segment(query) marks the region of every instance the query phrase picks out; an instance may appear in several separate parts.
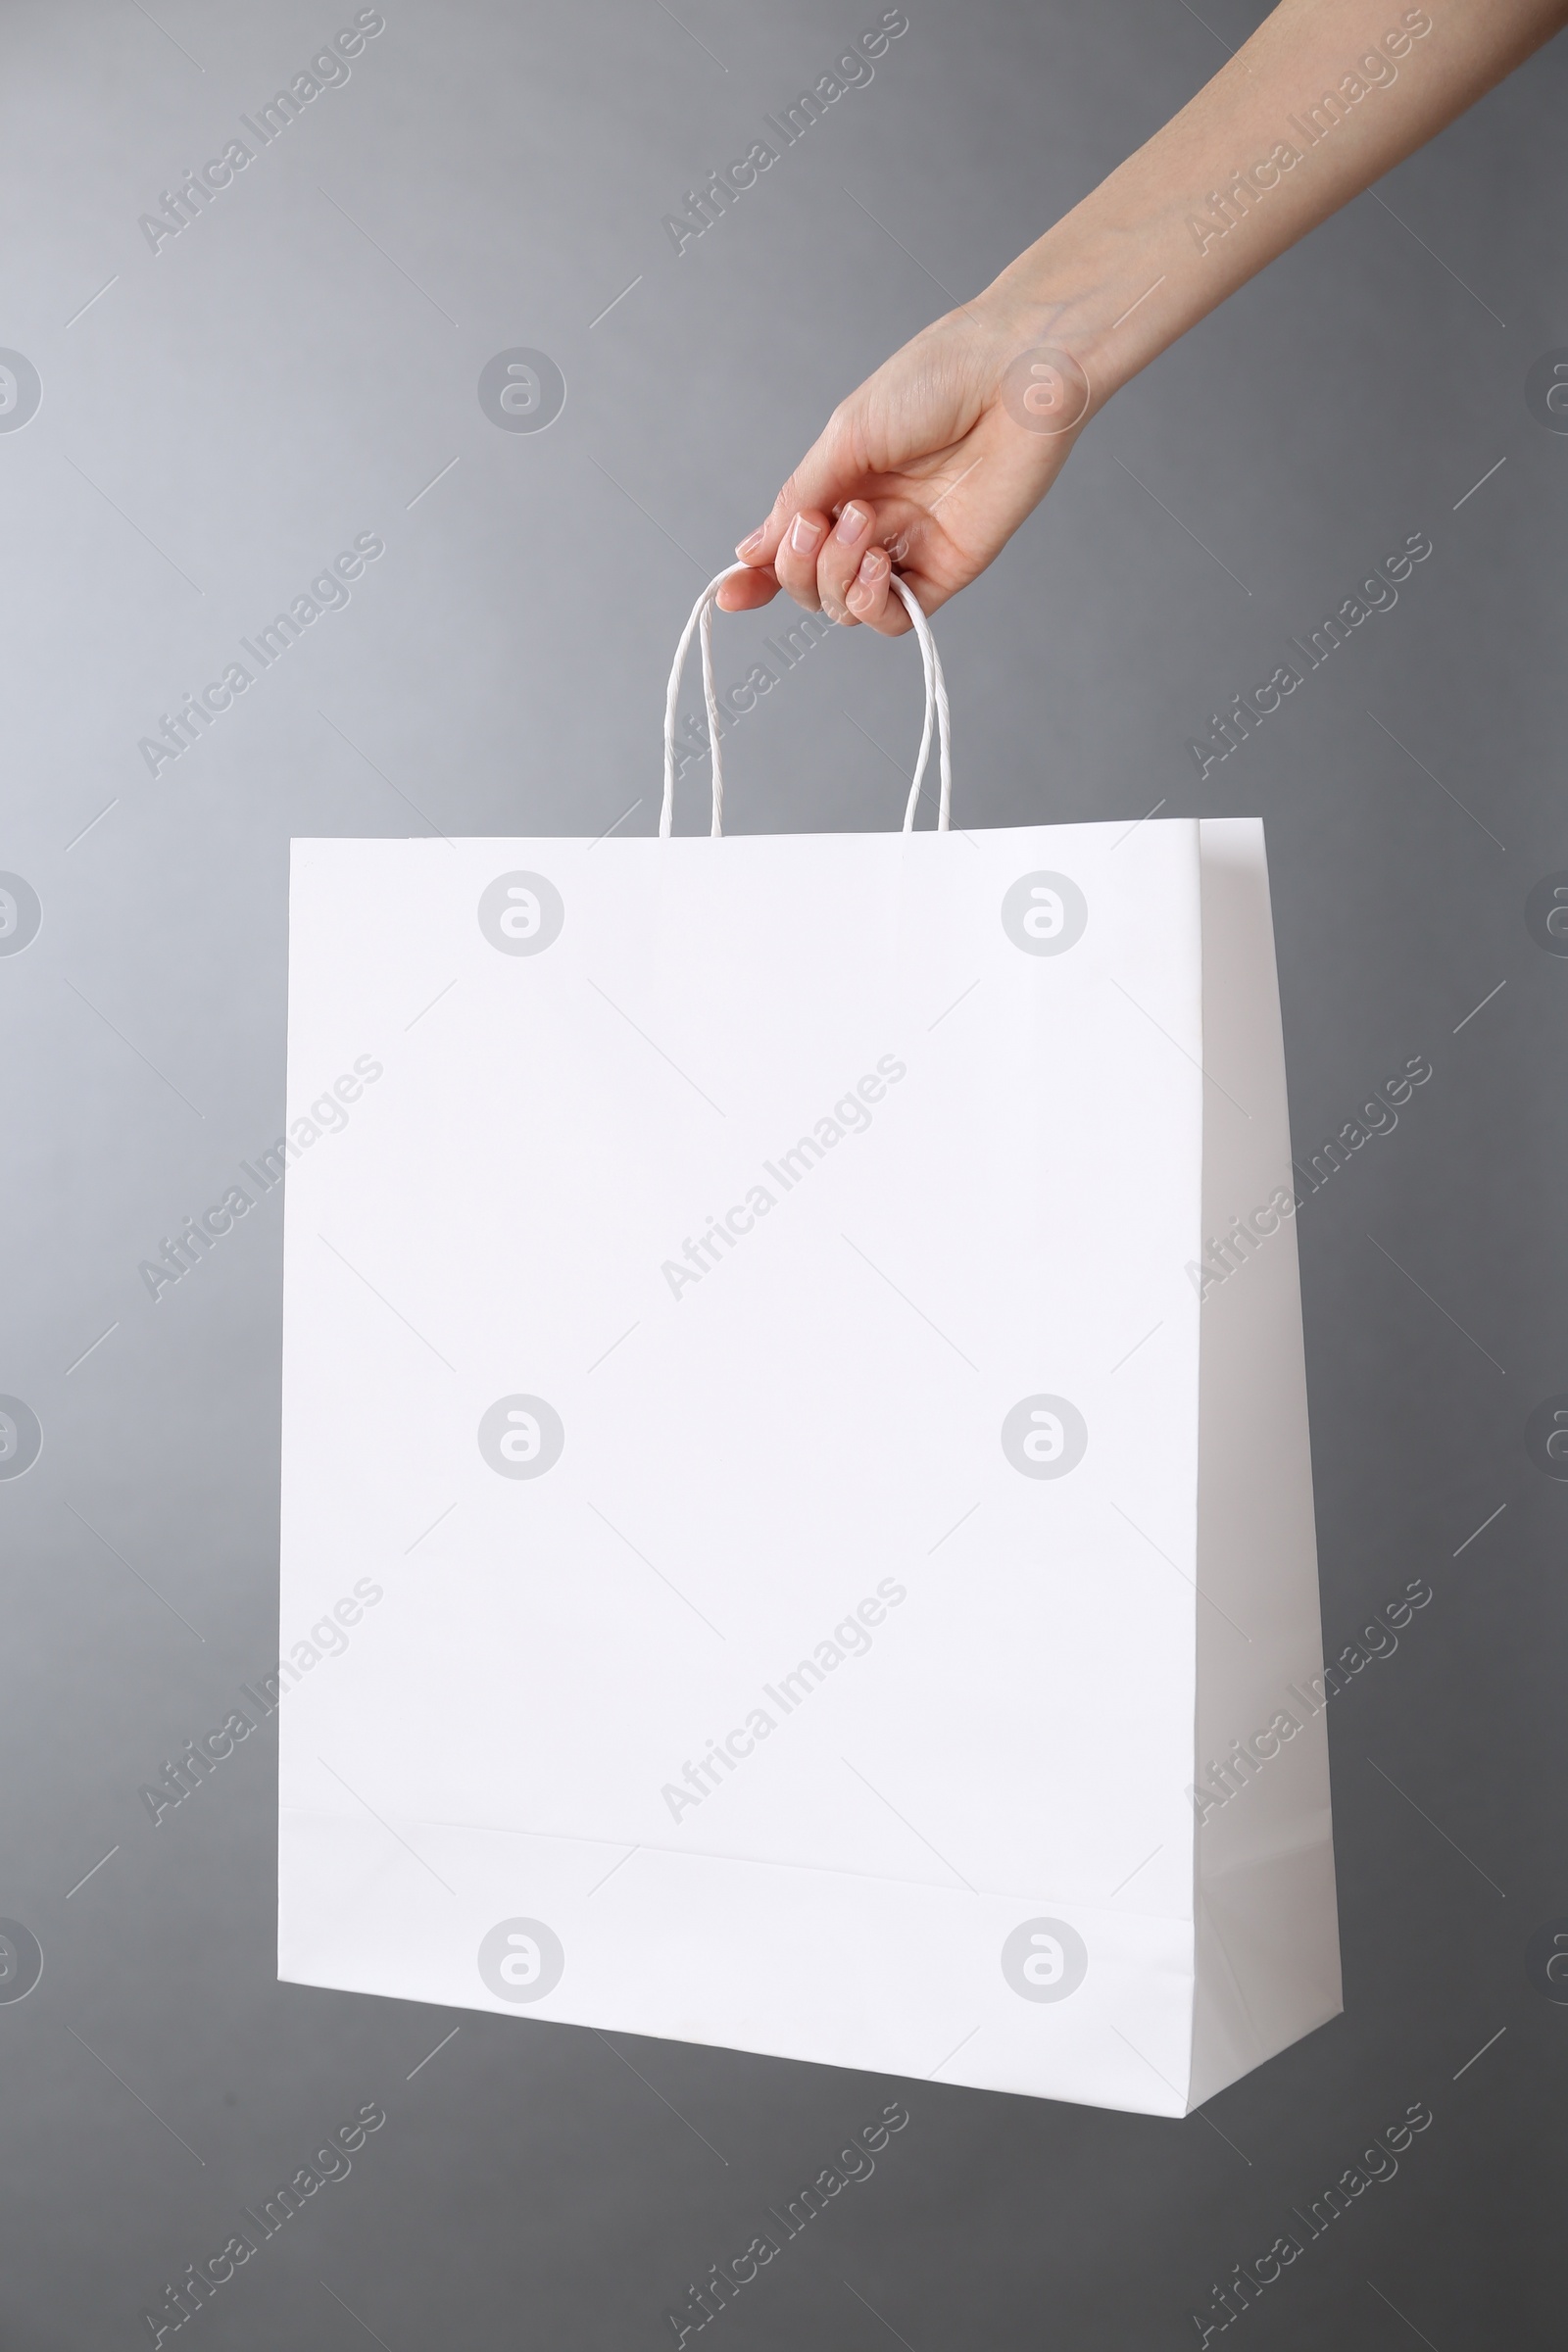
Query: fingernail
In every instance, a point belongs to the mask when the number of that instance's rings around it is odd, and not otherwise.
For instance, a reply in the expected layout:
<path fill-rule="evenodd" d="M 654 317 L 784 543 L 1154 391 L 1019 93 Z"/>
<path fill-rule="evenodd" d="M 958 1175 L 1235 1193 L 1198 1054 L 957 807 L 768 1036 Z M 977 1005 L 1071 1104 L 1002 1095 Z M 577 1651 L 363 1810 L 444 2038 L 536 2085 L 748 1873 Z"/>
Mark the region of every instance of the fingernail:
<path fill-rule="evenodd" d="M 810 555 L 814 551 L 822 532 L 822 524 L 804 514 L 798 514 L 790 529 L 790 542 L 793 552 L 804 557 Z"/>
<path fill-rule="evenodd" d="M 870 518 L 868 512 L 852 503 L 845 510 L 836 527 L 835 538 L 841 544 L 850 545 L 859 538 L 868 526 Z"/>
<path fill-rule="evenodd" d="M 880 579 L 884 570 L 889 567 L 889 560 L 881 549 L 873 548 L 863 558 L 857 576 L 858 583 L 868 586 L 875 585 Z"/>
<path fill-rule="evenodd" d="M 765 526 L 760 526 L 738 544 L 735 550 L 737 558 L 744 560 L 760 546 L 765 536 Z"/>

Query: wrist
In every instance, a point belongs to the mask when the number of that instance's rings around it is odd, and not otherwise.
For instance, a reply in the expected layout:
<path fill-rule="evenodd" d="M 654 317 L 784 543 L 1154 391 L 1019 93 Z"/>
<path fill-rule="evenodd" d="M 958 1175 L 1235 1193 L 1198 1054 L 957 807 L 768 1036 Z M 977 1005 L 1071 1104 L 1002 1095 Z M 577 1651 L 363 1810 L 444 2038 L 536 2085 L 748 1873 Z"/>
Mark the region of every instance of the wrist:
<path fill-rule="evenodd" d="M 1076 363 L 1090 390 L 1086 418 L 1099 411 L 1117 390 L 1180 334 L 1186 324 L 1172 296 L 1173 272 L 1160 256 L 1161 239 L 1157 235 L 1100 227 L 1080 218 L 1084 206 L 1052 228 L 998 276 L 979 301 L 1005 354 L 1043 348 L 1060 351 Z"/>

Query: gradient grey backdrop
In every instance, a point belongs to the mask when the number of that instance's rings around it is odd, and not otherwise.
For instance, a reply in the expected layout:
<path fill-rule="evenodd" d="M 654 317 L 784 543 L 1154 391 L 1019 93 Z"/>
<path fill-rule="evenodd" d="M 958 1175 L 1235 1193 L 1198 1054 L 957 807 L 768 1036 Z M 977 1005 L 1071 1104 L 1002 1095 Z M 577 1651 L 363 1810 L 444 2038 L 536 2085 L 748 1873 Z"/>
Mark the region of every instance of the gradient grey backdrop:
<path fill-rule="evenodd" d="M 743 2347 L 1183 2346 L 1213 2280 L 1255 2255 L 1411 2101 L 1435 2124 L 1226 2337 L 1263 2347 L 1544 2348 L 1562 2339 L 1544 2237 L 1560 2221 L 1563 2008 L 1527 1969 L 1530 1936 L 1568 1909 L 1558 1803 L 1567 1493 L 1527 1456 L 1526 1414 L 1568 1385 L 1561 1230 L 1565 961 L 1528 934 L 1526 891 L 1567 863 L 1561 537 L 1568 443 L 1527 411 L 1526 370 L 1567 335 L 1560 45 L 1279 265 L 1131 387 L 1086 437 L 1045 509 L 939 626 L 956 714 L 956 814 L 965 825 L 1259 811 L 1268 822 L 1297 1150 L 1308 1152 L 1408 1055 L 1430 1055 L 1434 1078 L 1300 1216 L 1326 1640 L 1332 1652 L 1415 1575 L 1435 1598 L 1331 1715 L 1347 2015 L 1179 2124 L 276 1984 L 271 1726 L 155 1830 L 136 1791 L 274 1658 L 280 1232 L 276 1193 L 156 1305 L 136 1266 L 280 1130 L 289 836 L 582 832 L 654 826 L 664 668 L 685 612 L 839 397 L 928 318 L 977 287 L 1185 101 L 1261 12 L 1233 0 L 1126 0 L 1117 8 L 909 0 L 910 31 L 711 231 L 677 259 L 660 221 L 881 14 L 847 0 L 386 4 L 386 30 L 190 228 L 153 255 L 136 220 L 354 16 L 326 0 L 10 7 L 0 35 L 7 264 L 0 335 L 41 373 L 42 409 L 0 444 L 7 723 L 0 860 L 40 894 L 41 933 L 1 966 L 5 1265 L 0 1378 L 43 1422 L 37 1466 L 3 1483 L 5 1847 L 0 1905 L 44 1946 L 38 1989 L 1 2012 L 7 2352 L 145 2343 L 138 2313 L 366 2099 L 385 2104 L 386 2129 L 178 2337 L 220 2347 L 659 2346 L 667 2307 L 896 2093 L 911 2126 L 700 2340 Z M 855 631 L 819 648 L 733 735 L 729 809 L 736 829 L 891 827 L 917 728 L 914 654 Z M 1199 782 L 1186 739 L 1408 533 L 1425 530 L 1432 558 L 1243 751 Z M 149 777 L 136 742 L 364 530 L 385 536 L 385 558 L 179 761 Z M 483 363 L 514 345 L 549 352 L 569 389 L 548 432 L 500 432 L 475 397 Z M 742 676 L 777 612 L 721 626 L 720 678 Z"/>

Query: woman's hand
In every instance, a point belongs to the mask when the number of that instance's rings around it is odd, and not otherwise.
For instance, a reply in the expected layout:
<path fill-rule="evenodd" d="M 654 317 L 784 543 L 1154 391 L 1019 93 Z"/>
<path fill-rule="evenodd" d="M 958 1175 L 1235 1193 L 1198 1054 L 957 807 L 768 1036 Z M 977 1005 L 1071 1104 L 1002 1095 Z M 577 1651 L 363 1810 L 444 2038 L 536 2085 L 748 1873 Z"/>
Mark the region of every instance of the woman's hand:
<path fill-rule="evenodd" d="M 894 355 L 833 413 L 824 431 L 784 485 L 765 523 L 736 550 L 753 570 L 726 583 L 717 600 L 723 611 L 738 612 L 765 605 L 781 587 L 806 609 L 896 636 L 911 627 L 906 611 L 890 584 L 895 564 L 930 613 L 982 571 L 1048 491 L 1090 410 L 1088 387 L 1070 359 L 1043 360 L 1039 310 L 1014 303 L 996 290 L 936 321 Z"/>
<path fill-rule="evenodd" d="M 1568 22 L 1568 0 L 1465 0 L 1436 16 L 1409 6 L 1391 27 L 1386 0 L 1284 0 L 1193 101 L 976 298 L 918 334 L 843 403 L 778 496 L 767 521 L 736 550 L 751 570 L 727 583 L 717 601 L 731 612 L 765 605 L 781 586 L 805 608 L 896 636 L 912 625 L 889 582 L 896 566 L 930 612 L 982 571 L 1050 488 L 1083 423 L 1116 389 L 1289 246 L 1441 129 Z"/>

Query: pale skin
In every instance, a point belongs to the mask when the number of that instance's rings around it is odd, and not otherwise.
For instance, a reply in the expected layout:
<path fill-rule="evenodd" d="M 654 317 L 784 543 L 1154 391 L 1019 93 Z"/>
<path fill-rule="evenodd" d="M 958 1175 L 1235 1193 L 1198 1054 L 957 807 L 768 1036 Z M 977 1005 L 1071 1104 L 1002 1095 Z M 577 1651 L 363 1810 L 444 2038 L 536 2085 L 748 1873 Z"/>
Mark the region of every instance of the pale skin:
<path fill-rule="evenodd" d="M 982 572 L 1050 489 L 1081 431 L 1116 390 L 1268 263 L 1445 127 L 1568 23 L 1568 0 L 1435 0 L 1407 9 L 1397 0 L 1283 0 L 1246 44 L 1173 120 L 973 299 L 926 327 L 840 404 L 780 491 L 768 517 L 735 552 L 751 569 L 727 581 L 717 600 L 723 611 L 753 610 L 783 590 L 806 609 L 893 637 L 912 625 L 890 582 L 895 566 L 930 613 Z"/>

